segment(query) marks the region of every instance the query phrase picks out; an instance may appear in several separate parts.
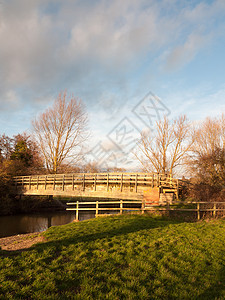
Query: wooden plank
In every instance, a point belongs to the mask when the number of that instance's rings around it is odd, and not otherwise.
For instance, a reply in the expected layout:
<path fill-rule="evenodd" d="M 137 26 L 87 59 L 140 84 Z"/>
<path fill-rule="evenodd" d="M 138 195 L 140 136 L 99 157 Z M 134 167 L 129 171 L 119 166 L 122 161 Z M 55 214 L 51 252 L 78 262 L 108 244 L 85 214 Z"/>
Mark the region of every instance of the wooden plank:
<path fill-rule="evenodd" d="M 151 210 L 164 211 L 170 210 L 171 211 L 182 211 L 189 212 L 187 211 L 192 212 L 204 212 L 209 211 L 213 212 L 215 210 L 213 209 L 188 209 L 190 208 L 186 209 L 172 208 L 170 206 L 169 210 L 167 207 L 163 208 L 159 208 L 158 206 L 150 206 L 152 207 L 148 206 L 150 207 L 145 207 L 145 210 Z M 215 211 L 225 211 L 225 209 L 218 209 Z"/>
<path fill-rule="evenodd" d="M 120 214 L 122 214 L 123 210 L 123 200 L 120 200 Z"/>
<path fill-rule="evenodd" d="M 62 189 L 64 192 L 65 179 L 65 175 L 63 175 L 62 178 Z"/>
<path fill-rule="evenodd" d="M 98 216 L 98 212 L 99 208 L 98 205 L 98 201 L 96 201 L 96 216 Z"/>
<path fill-rule="evenodd" d="M 122 193 L 123 185 L 123 174 L 121 174 L 121 179 L 120 190 Z"/>
<path fill-rule="evenodd" d="M 45 191 L 47 187 L 47 174 L 45 177 Z"/>
<path fill-rule="evenodd" d="M 107 193 L 109 190 L 109 172 L 107 175 Z"/>
<path fill-rule="evenodd" d="M 94 189 L 96 192 L 96 185 L 97 175 L 95 173 L 94 182 Z"/>
<path fill-rule="evenodd" d="M 101 211 L 119 211 L 121 210 L 120 207 L 116 208 L 102 208 L 98 207 L 98 212 Z M 79 207 L 78 211 L 96 211 L 96 207 L 92 208 L 83 208 Z M 141 211 L 141 209 L 139 208 L 123 208 L 123 210 L 130 211 Z M 66 210 L 78 210 L 75 208 L 66 208 Z"/>
<path fill-rule="evenodd" d="M 85 174 L 83 174 L 83 191 L 85 191 Z"/>
<path fill-rule="evenodd" d="M 200 205 L 201 204 L 197 203 L 197 219 L 200 220 Z"/>
<path fill-rule="evenodd" d="M 76 204 L 76 221 L 79 221 L 79 201 L 77 201 Z"/>
<path fill-rule="evenodd" d="M 213 207 L 213 215 L 215 219 L 216 216 L 216 204 L 214 202 Z"/>
<path fill-rule="evenodd" d="M 120 204 L 120 201 L 108 201 L 110 202 L 102 201 L 104 202 L 100 201 L 99 200 L 99 205 L 104 204 Z M 127 200 L 123 201 L 123 204 L 140 204 L 143 202 L 139 201 L 125 201 Z M 89 202 L 80 202 L 80 204 L 85 205 L 89 204 L 90 205 L 95 205 L 96 202 L 91 202 L 91 201 Z M 74 205 L 77 203 L 75 202 L 68 202 L 67 205 Z"/>
<path fill-rule="evenodd" d="M 138 178 L 138 174 L 136 174 L 135 179 L 135 191 L 137 194 L 137 190 Z"/>

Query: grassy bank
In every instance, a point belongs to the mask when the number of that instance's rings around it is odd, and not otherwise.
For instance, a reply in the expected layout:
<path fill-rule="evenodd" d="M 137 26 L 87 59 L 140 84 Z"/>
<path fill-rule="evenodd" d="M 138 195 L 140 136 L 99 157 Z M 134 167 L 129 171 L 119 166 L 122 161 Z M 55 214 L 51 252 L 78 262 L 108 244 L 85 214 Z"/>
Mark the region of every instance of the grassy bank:
<path fill-rule="evenodd" d="M 20 253 L 2 251 L 0 263 L 0 299 L 122 299 L 225 299 L 225 220 L 219 220 L 207 222 L 191 223 L 174 222 L 160 218 L 137 215 L 120 216 L 101 218 L 50 228 L 45 234 L 48 243 L 39 244 L 28 250 Z"/>

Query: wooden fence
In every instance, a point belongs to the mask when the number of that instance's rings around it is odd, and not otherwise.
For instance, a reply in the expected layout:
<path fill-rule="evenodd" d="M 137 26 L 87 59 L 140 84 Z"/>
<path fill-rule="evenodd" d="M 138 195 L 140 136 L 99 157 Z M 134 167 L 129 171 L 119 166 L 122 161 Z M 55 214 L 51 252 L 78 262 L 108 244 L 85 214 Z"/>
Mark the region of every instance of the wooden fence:
<path fill-rule="evenodd" d="M 125 211 L 138 211 L 143 213 L 149 211 L 155 212 L 160 211 L 166 211 L 189 212 L 196 212 L 197 216 L 197 220 L 201 220 L 201 212 L 211 212 L 213 217 L 217 217 L 217 212 L 225 212 L 225 202 L 182 202 L 182 204 L 187 206 L 190 205 L 196 205 L 196 208 L 183 207 L 181 208 L 175 207 L 168 205 L 165 207 L 144 207 L 143 202 L 138 201 L 127 201 L 121 200 L 119 201 L 110 201 L 104 202 L 100 201 L 88 202 L 81 202 L 77 201 L 75 202 L 68 202 L 67 205 L 70 206 L 76 206 L 72 208 L 68 207 L 67 210 L 76 210 L 76 221 L 79 217 L 79 211 L 95 211 L 95 215 L 98 216 L 100 211 L 119 211 L 120 215 Z M 117 207 L 102 207 L 102 205 L 114 205 Z M 126 203 L 130 205 L 130 207 L 125 207 Z M 131 205 L 140 205 L 140 207 L 135 207 Z M 91 205 L 95 207 L 86 207 Z"/>
<path fill-rule="evenodd" d="M 225 212 L 225 202 L 182 202 L 183 205 L 196 205 L 196 208 L 189 208 L 181 207 L 183 208 L 174 207 L 169 205 L 165 207 L 151 208 L 152 207 L 146 208 L 145 207 L 146 212 L 147 210 L 150 211 L 154 210 L 161 211 L 168 211 L 187 212 L 196 212 L 197 216 L 197 220 L 200 220 L 201 218 L 201 213 L 205 212 L 203 213 L 211 212 L 213 217 L 215 217 L 217 216 L 217 212 Z M 177 203 L 178 205 L 182 203 Z M 220 207 L 222 206 L 223 208 Z M 211 205 L 211 209 L 210 207 Z"/>
<path fill-rule="evenodd" d="M 86 185 L 93 184 L 96 189 L 97 184 L 105 184 L 108 188 L 110 184 L 119 184 L 122 191 L 123 185 L 133 185 L 136 190 L 139 185 L 146 185 L 152 187 L 157 187 L 162 186 L 170 188 L 178 188 L 178 179 L 172 178 L 172 176 L 163 174 L 139 173 L 76 173 L 74 174 L 39 175 L 27 176 L 18 176 L 14 177 L 14 182 L 17 187 L 25 187 L 31 189 L 32 186 L 35 186 L 37 190 L 41 186 L 46 189 L 48 185 L 52 186 L 53 190 L 58 186 L 62 186 L 62 191 L 66 185 L 71 185 L 73 190 L 75 185 L 82 185 L 84 191 Z"/>
<path fill-rule="evenodd" d="M 67 205 L 70 206 L 75 206 L 75 208 L 67 208 L 67 210 L 75 210 L 76 212 L 76 220 L 80 219 L 79 218 L 79 211 L 95 211 L 95 215 L 97 216 L 99 215 L 99 211 L 119 211 L 120 215 L 124 211 L 140 211 L 143 204 L 139 201 L 127 201 L 121 200 L 119 201 L 99 201 L 91 202 L 93 201 L 87 202 L 78 202 L 80 201 L 72 202 L 68 202 Z M 123 205 L 127 205 L 127 204 L 131 206 L 132 207 L 126 207 Z M 141 207 L 134 207 L 135 204 L 135 206 L 139 205 Z M 112 205 L 115 207 L 108 207 Z M 106 205 L 103 208 L 102 205 Z M 91 206 L 96 206 L 94 207 L 89 207 Z"/>

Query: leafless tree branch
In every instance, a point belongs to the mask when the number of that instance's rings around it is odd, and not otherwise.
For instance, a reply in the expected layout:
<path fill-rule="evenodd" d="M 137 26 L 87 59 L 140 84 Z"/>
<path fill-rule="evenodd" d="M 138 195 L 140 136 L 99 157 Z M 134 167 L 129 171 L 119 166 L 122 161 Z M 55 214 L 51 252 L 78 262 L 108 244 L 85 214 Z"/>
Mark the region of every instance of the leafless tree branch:
<path fill-rule="evenodd" d="M 74 161 L 80 156 L 80 150 L 84 141 L 88 138 L 87 129 L 87 115 L 83 103 L 72 96 L 68 101 L 66 90 L 64 93 L 60 93 L 58 97 L 51 108 L 49 108 L 37 118 L 33 122 L 33 126 L 37 141 L 45 159 L 46 166 L 49 172 L 57 173 L 59 168 L 62 164 Z"/>

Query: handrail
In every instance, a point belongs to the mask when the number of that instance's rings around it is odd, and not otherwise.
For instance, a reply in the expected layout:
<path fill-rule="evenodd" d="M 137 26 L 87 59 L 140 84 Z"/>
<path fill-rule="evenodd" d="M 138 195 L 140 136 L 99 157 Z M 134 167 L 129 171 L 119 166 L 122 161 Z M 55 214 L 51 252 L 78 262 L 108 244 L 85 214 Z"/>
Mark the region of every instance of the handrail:
<path fill-rule="evenodd" d="M 196 208 L 174 208 L 169 205 L 166 207 L 160 208 L 154 207 L 145 207 L 145 211 L 149 210 L 166 211 L 188 211 L 197 212 L 197 220 L 200 220 L 201 216 L 200 213 L 203 212 L 211 212 L 213 213 L 213 217 L 216 217 L 216 212 L 220 212 L 225 211 L 225 208 L 220 208 L 216 205 L 219 204 L 223 204 L 221 205 L 225 206 L 225 202 L 201 202 L 194 201 L 192 202 L 181 202 L 176 204 L 196 204 Z M 201 208 L 200 205 L 203 204 L 209 204 L 207 205 L 213 204 L 213 208 Z M 174 206 L 174 203 L 173 204 Z"/>
<path fill-rule="evenodd" d="M 78 202 L 80 201 L 72 202 L 68 202 L 67 205 L 75 205 L 75 208 L 66 208 L 66 210 L 72 211 L 70 210 L 76 211 L 76 221 L 80 220 L 79 219 L 79 211 L 95 211 L 95 215 L 97 216 L 99 215 L 99 211 L 119 211 L 121 215 L 123 211 L 140 211 L 140 208 L 134 207 L 124 207 L 123 204 L 138 204 L 142 206 L 142 202 L 140 201 L 131 201 L 125 200 L 125 201 L 121 199 L 120 201 L 104 201 L 84 202 Z M 98 205 L 103 205 L 101 204 L 105 204 L 109 205 L 114 204 L 120 205 L 117 207 L 101 207 Z M 79 205 L 85 206 L 86 205 L 95 205 L 95 207 L 79 207 Z"/>
<path fill-rule="evenodd" d="M 165 207 L 160 207 L 154 206 L 148 207 L 144 207 L 142 202 L 140 201 L 133 201 L 121 200 L 119 201 L 99 201 L 81 202 L 83 201 L 69 202 L 68 201 L 67 206 L 71 206 L 73 205 L 76 207 L 72 208 L 65 208 L 68 210 L 72 210 L 76 211 L 76 219 L 78 222 L 79 216 L 79 211 L 96 211 L 96 216 L 98 216 L 98 212 L 101 211 L 120 211 L 120 215 L 124 211 L 138 211 L 143 213 L 146 211 L 165 211 L 196 212 L 197 214 L 197 220 L 200 220 L 201 216 L 200 213 L 203 212 L 212 212 L 214 218 L 215 216 L 216 218 L 216 212 L 221 212 L 225 211 L 225 208 L 218 208 L 216 204 L 220 203 L 221 204 L 225 205 L 225 202 L 185 202 L 189 204 L 192 203 L 197 204 L 197 208 L 174 208 L 169 205 Z M 200 208 L 200 203 L 204 203 L 213 204 L 213 208 Z M 122 206 L 125 204 L 142 204 L 141 208 L 133 207 L 126 207 Z M 104 205 L 102 204 L 112 205 L 110 204 L 115 204 L 120 205 L 117 207 L 101 207 L 98 205 Z M 94 207 L 84 207 L 88 205 L 96 206 Z M 82 207 L 79 206 L 81 205 Z"/>
<path fill-rule="evenodd" d="M 160 187 L 158 186 L 178 187 L 178 179 L 173 178 L 164 174 L 150 173 L 72 173 L 70 174 L 52 174 L 40 175 L 22 176 L 18 176 L 14 177 L 14 181 L 17 186 L 22 185 L 23 187 L 27 185 L 31 186 L 32 185 L 43 184 L 47 185 L 52 184 L 56 185 L 59 184 L 67 185 L 68 184 L 77 184 L 81 183 L 85 186 L 86 183 L 96 184 L 101 183 L 111 184 L 115 183 L 126 184 L 135 184 L 135 186 L 139 184 L 143 185 L 150 185 Z"/>

